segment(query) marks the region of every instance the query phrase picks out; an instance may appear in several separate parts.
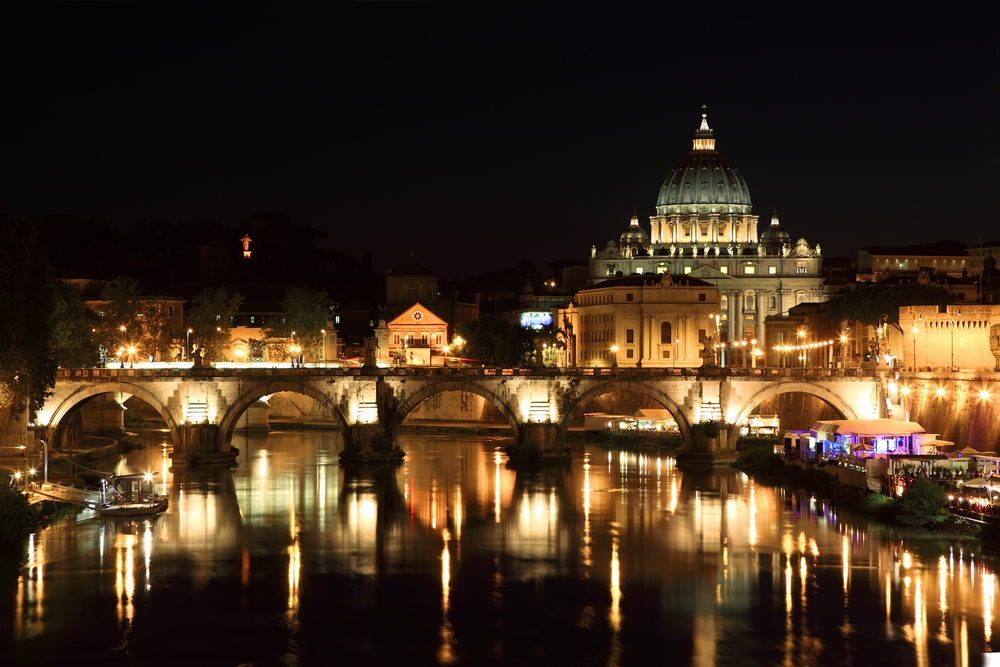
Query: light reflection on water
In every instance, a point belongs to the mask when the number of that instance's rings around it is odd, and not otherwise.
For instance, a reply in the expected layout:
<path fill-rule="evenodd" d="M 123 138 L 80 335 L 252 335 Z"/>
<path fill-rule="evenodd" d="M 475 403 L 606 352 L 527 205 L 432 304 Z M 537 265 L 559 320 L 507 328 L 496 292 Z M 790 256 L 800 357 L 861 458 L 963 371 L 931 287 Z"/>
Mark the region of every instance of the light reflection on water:
<path fill-rule="evenodd" d="M 14 639 L 18 664 L 103 662 L 126 653 L 141 664 L 168 664 L 194 654 L 228 664 L 338 661 L 347 664 L 524 662 L 543 654 L 548 662 L 624 664 L 659 662 L 667 648 L 673 664 L 693 664 L 978 664 L 980 652 L 993 648 L 996 562 L 982 556 L 977 542 L 956 536 L 906 532 L 870 523 L 802 494 L 762 486 L 733 470 L 682 470 L 668 457 L 608 452 L 577 444 L 571 466 L 530 473 L 508 470 L 495 440 L 406 437 L 402 443 L 409 456 L 397 469 L 344 470 L 339 465 L 340 436 L 320 432 L 289 432 L 233 439 L 241 454 L 235 471 L 171 469 L 167 451 L 157 445 L 130 453 L 118 468 L 122 472 L 153 470 L 171 501 L 167 514 L 144 521 L 100 520 L 92 511 L 68 512 L 31 539 L 20 578 L 1 607 Z"/>

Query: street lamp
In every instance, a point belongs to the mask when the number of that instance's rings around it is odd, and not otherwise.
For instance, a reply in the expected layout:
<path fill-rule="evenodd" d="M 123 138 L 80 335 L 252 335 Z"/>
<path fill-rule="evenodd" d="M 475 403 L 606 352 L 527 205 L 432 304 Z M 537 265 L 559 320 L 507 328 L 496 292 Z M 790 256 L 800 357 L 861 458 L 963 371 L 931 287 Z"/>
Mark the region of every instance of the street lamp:
<path fill-rule="evenodd" d="M 129 349 L 130 369 L 135 367 L 134 366 L 134 359 L 135 347 L 130 345 Z"/>
<path fill-rule="evenodd" d="M 917 332 L 918 334 L 918 329 L 915 323 L 912 329 L 913 339 L 912 343 L 913 355 L 913 370 L 917 372 L 916 355 L 915 351 L 916 337 Z"/>
<path fill-rule="evenodd" d="M 118 351 L 119 355 L 118 354 L 120 361 L 120 368 L 124 369 L 124 354 L 125 350 L 124 346 L 120 346 Z"/>
<path fill-rule="evenodd" d="M 189 361 L 191 357 L 190 350 L 190 336 L 193 331 L 191 328 L 188 328 L 186 332 L 186 347 L 185 351 L 186 353 L 186 357 L 185 361 Z"/>
<path fill-rule="evenodd" d="M 950 322 L 951 334 L 951 358 L 950 371 L 954 372 L 955 368 L 954 361 L 954 333 L 956 324 L 956 320 L 952 319 Z"/>
<path fill-rule="evenodd" d="M 612 367 L 617 367 L 617 356 L 618 346 L 614 344 L 611 348 L 613 355 L 612 363 Z"/>
<path fill-rule="evenodd" d="M 321 329 L 322 339 L 322 352 L 320 356 L 320 360 L 324 365 L 327 357 L 327 346 L 326 329 Z"/>

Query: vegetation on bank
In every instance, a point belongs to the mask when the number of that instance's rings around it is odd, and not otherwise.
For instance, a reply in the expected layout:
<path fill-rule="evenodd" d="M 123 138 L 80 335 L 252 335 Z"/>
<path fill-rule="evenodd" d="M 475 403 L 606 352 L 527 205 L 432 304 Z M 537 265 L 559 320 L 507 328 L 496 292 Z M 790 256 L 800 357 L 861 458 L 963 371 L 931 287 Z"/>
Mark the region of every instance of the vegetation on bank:
<path fill-rule="evenodd" d="M 857 489 L 857 508 L 863 513 L 888 523 L 919 527 L 932 527 L 944 521 L 948 516 L 947 507 L 948 501 L 946 491 L 939 485 L 924 479 L 918 479 L 904 490 L 903 494 L 898 500 L 882 494 Z M 732 466 L 765 483 L 803 489 L 825 497 L 831 497 L 838 482 L 822 468 L 832 464 L 837 466 L 836 462 L 820 462 L 816 468 L 803 468 L 793 465 L 786 465 L 781 456 L 773 453 L 769 447 L 754 447 L 746 451 Z"/>
<path fill-rule="evenodd" d="M 11 486 L 4 484 L 0 486 L 0 553 L 4 552 L 9 553 L 13 550 L 18 550 L 23 547 L 24 541 L 27 537 L 36 527 L 41 517 L 40 509 L 29 504 L 27 495 L 20 490 Z"/>

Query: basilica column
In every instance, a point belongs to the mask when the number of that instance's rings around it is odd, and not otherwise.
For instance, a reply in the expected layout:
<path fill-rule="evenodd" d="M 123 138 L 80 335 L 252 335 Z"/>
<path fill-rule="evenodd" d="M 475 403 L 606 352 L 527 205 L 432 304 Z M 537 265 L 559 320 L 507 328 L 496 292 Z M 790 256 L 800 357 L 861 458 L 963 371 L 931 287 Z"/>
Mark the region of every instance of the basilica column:
<path fill-rule="evenodd" d="M 736 337 L 730 340 L 742 339 L 744 336 L 744 316 L 745 304 L 744 293 L 742 290 L 738 290 L 736 294 L 737 305 L 736 314 L 737 321 L 734 328 L 735 336 Z"/>
<path fill-rule="evenodd" d="M 733 290 L 726 290 L 727 302 L 727 333 L 730 341 L 735 340 L 736 312 L 736 292 Z"/>
<path fill-rule="evenodd" d="M 756 338 L 758 341 L 758 345 L 761 350 L 766 350 L 765 324 L 764 323 L 768 307 L 767 298 L 767 291 L 759 288 L 756 292 L 757 309 L 756 326 Z"/>

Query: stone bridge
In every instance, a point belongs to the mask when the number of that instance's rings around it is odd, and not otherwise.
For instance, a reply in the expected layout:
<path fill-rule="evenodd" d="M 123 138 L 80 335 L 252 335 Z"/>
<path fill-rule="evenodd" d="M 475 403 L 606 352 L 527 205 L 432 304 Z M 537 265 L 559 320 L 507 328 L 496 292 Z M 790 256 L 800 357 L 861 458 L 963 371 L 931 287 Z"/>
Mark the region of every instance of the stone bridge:
<path fill-rule="evenodd" d="M 624 391 L 645 395 L 658 402 L 673 415 L 686 442 L 690 441 L 692 424 L 715 418 L 737 426 L 746 422 L 754 409 L 769 398 L 786 393 L 807 393 L 822 399 L 846 419 L 885 416 L 882 382 L 872 369 L 749 369 L 704 367 L 692 369 L 579 368 L 575 369 L 460 368 L 432 368 L 352 369 L 329 368 L 269 369 L 61 369 L 52 395 L 38 412 L 38 421 L 57 448 L 63 444 L 66 424 L 88 399 L 104 394 L 120 403 L 132 395 L 149 404 L 161 415 L 170 433 L 175 453 L 226 452 L 239 418 L 255 402 L 277 392 L 295 392 L 310 397 L 336 418 L 346 442 L 368 443 L 376 434 L 385 433 L 394 440 L 404 420 L 423 400 L 446 391 L 472 392 L 491 402 L 508 421 L 517 441 L 535 441 L 550 449 L 561 444 L 568 425 L 588 402 L 609 392 Z M 719 449 L 734 450 L 738 429 L 729 429 Z"/>

